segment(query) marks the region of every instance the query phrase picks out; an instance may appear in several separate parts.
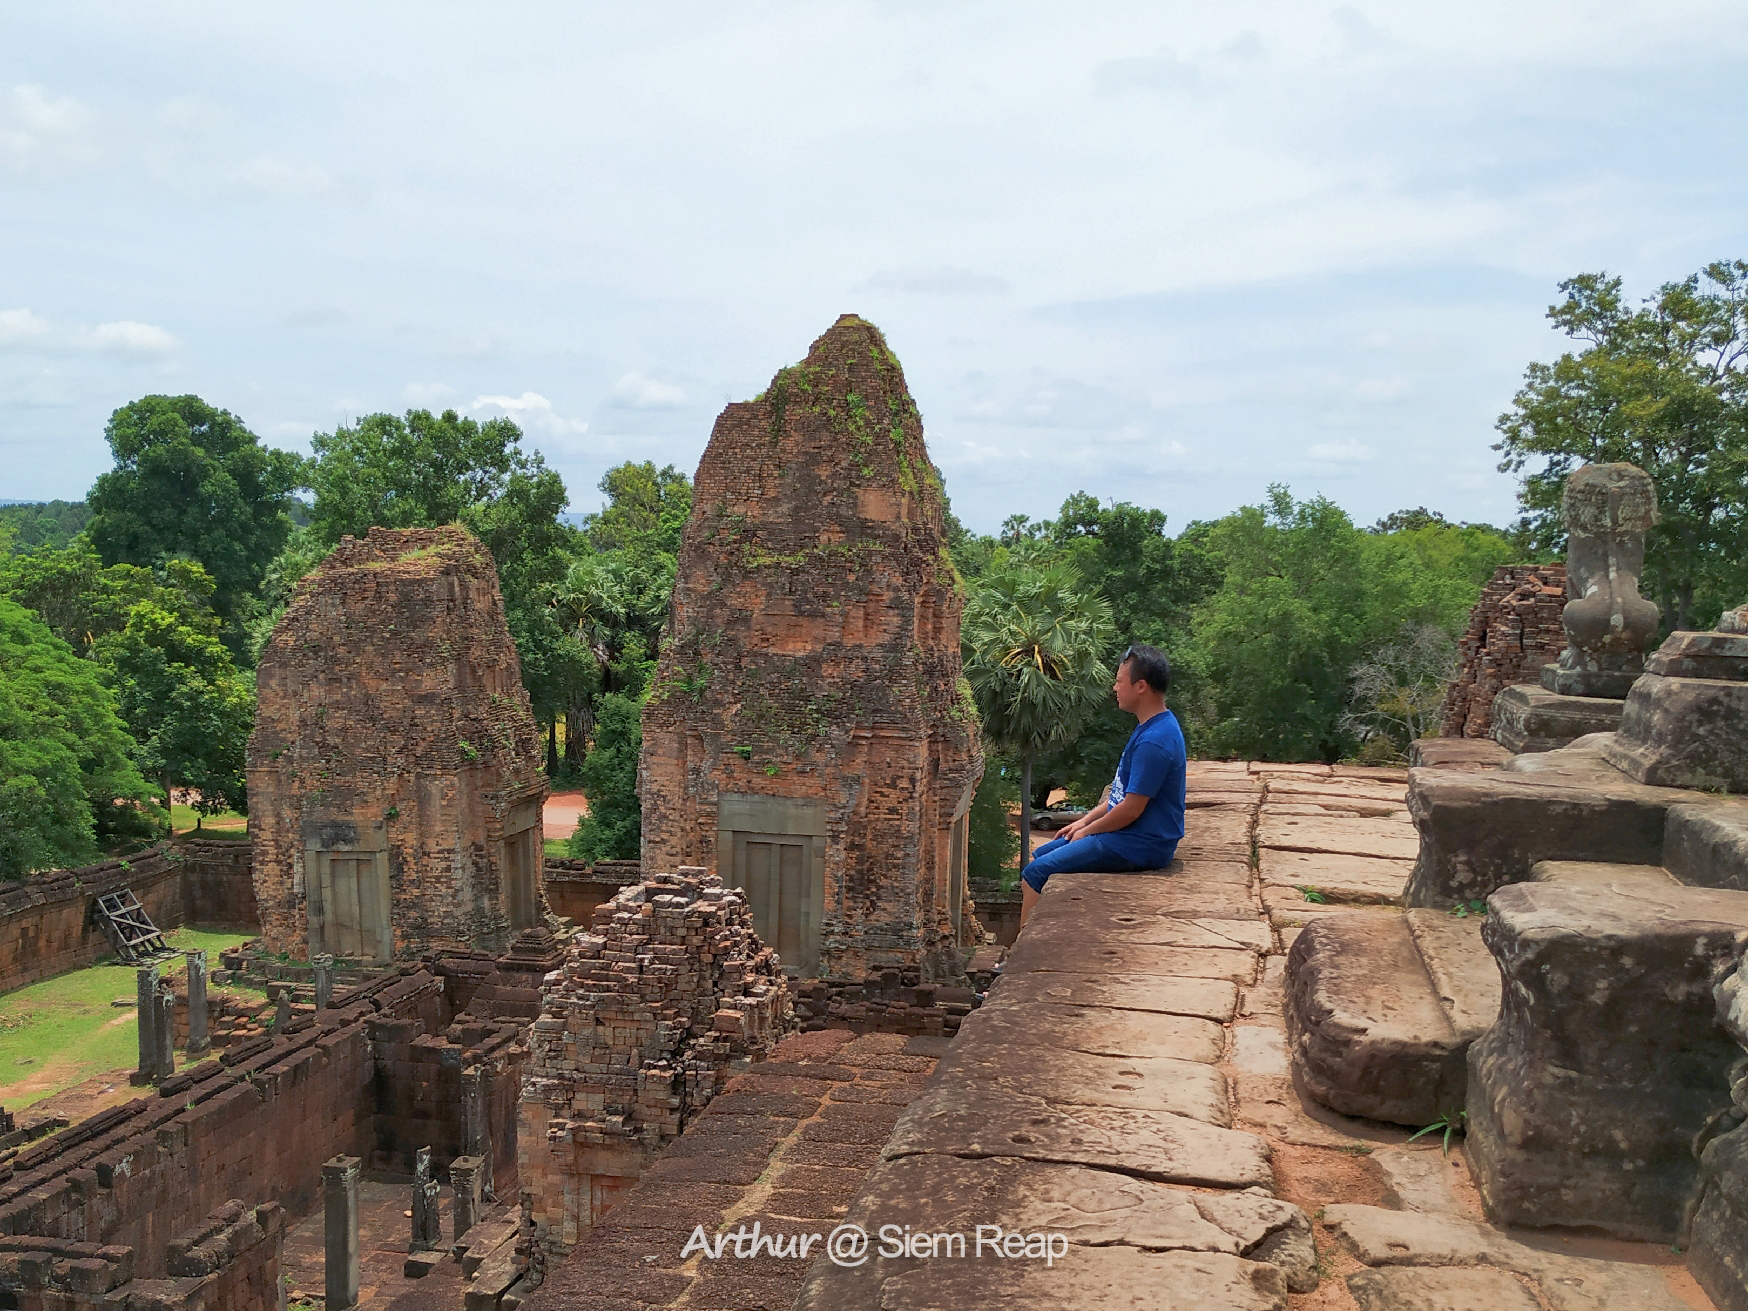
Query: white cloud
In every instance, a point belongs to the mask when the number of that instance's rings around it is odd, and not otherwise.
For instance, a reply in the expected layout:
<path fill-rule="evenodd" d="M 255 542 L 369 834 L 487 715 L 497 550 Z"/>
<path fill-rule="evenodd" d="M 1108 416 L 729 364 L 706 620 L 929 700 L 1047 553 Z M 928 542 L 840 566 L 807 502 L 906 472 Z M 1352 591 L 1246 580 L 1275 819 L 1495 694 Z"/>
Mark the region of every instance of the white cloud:
<path fill-rule="evenodd" d="M 471 409 L 494 408 L 504 411 L 525 429 L 537 430 L 561 436 L 585 433 L 589 425 L 584 421 L 564 418 L 556 414 L 550 401 L 539 393 L 525 392 L 518 397 L 503 395 L 477 397 Z"/>
<path fill-rule="evenodd" d="M 1099 90 L 1110 93 L 1133 89 L 1156 90 L 1192 90 L 1200 83 L 1200 74 L 1194 64 L 1179 58 L 1171 51 L 1162 51 L 1156 55 L 1126 57 L 1100 63 L 1093 71 L 1093 80 Z"/>
<path fill-rule="evenodd" d="M 1360 380 L 1353 388 L 1354 395 L 1361 400 L 1371 402 L 1385 402 L 1400 399 L 1408 395 L 1412 390 L 1412 383 L 1407 378 L 1373 379 Z"/>
<path fill-rule="evenodd" d="M 153 356 L 165 355 L 175 350 L 181 343 L 162 327 L 130 321 L 118 321 L 99 325 L 89 333 L 89 339 L 92 349 L 128 355 Z"/>
<path fill-rule="evenodd" d="M 158 357 L 172 353 L 183 344 L 163 327 L 126 320 L 100 324 L 93 328 L 80 325 L 58 324 L 35 314 L 27 308 L 0 311 L 0 349 L 55 354 L 100 353 L 136 357 Z"/>
<path fill-rule="evenodd" d="M 266 195 L 280 198 L 302 200 L 322 200 L 340 198 L 345 193 L 341 183 L 327 169 L 315 164 L 297 164 L 277 158 L 262 156 L 250 161 L 235 172 L 234 179 L 245 186 Z"/>
<path fill-rule="evenodd" d="M 953 267 L 941 267 L 929 269 L 882 270 L 873 274 L 866 284 L 872 289 L 928 294 L 963 295 L 968 294 L 997 295 L 1007 293 L 1010 285 L 1002 278 Z"/>
<path fill-rule="evenodd" d="M 1312 459 L 1320 462 L 1338 464 L 1354 464 L 1363 463 L 1372 459 L 1374 455 L 1373 449 L 1351 439 L 1343 442 L 1314 444 L 1309 448 L 1308 453 Z"/>
<path fill-rule="evenodd" d="M 0 105 L 0 162 L 9 162 L 15 170 L 26 174 L 55 172 L 94 161 L 101 154 L 95 131 L 95 116 L 85 105 L 70 97 L 50 97 L 39 85 L 16 85 Z"/>
<path fill-rule="evenodd" d="M 655 410 L 680 408 L 687 403 L 687 395 L 681 387 L 652 378 L 641 372 L 632 372 L 624 375 L 614 384 L 610 392 L 610 399 L 614 405 L 625 408 Z"/>
<path fill-rule="evenodd" d="M 34 314 L 27 307 L 10 310 L 0 311 L 0 349 L 19 346 L 46 345 L 52 334 L 52 328 L 48 321 Z"/>
<path fill-rule="evenodd" d="M 445 383 L 410 383 L 402 390 L 402 399 L 409 407 L 436 410 L 443 408 L 457 396 L 456 391 Z"/>

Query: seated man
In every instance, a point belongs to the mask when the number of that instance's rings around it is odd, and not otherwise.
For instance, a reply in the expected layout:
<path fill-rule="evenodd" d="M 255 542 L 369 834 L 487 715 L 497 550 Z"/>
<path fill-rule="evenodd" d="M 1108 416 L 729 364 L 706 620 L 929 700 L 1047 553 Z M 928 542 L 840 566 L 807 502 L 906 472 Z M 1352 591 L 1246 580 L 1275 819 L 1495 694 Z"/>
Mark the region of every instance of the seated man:
<path fill-rule="evenodd" d="M 1063 830 L 1059 837 L 1040 848 L 1023 872 L 1021 922 L 1024 926 L 1047 880 L 1056 872 L 1122 872 L 1163 868 L 1170 864 L 1184 831 L 1186 780 L 1186 746 L 1180 726 L 1164 704 L 1171 671 L 1165 655 L 1153 646 L 1135 645 L 1120 660 L 1113 688 L 1118 706 L 1139 720 L 1122 754 L 1108 800 Z"/>

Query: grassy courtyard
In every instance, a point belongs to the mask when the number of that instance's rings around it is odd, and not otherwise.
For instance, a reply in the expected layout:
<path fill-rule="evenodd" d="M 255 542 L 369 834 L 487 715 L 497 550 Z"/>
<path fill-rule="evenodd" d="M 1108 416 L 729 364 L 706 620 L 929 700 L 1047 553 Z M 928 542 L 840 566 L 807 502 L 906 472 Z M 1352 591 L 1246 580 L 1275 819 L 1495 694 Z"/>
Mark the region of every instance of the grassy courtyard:
<path fill-rule="evenodd" d="M 137 988 L 134 967 L 103 962 L 0 995 L 0 1104 L 17 1111 L 95 1076 L 133 1068 L 137 1062 L 137 1018 L 131 1002 Z M 166 934 L 166 940 L 178 951 L 206 949 L 211 966 L 216 966 L 219 951 L 248 940 L 255 935 L 184 928 Z M 165 975 L 180 973 L 185 967 L 181 959 L 165 962 Z M 119 1008 L 112 1004 L 118 998 L 128 998 L 131 1005 Z"/>

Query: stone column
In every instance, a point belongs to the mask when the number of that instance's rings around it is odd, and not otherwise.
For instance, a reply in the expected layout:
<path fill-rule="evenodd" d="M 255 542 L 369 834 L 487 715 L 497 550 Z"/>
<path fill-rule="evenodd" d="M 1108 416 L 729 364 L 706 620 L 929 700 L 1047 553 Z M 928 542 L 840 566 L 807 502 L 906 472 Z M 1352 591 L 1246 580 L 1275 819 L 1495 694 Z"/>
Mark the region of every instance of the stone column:
<path fill-rule="evenodd" d="M 276 999 L 274 1030 L 275 1034 L 282 1034 L 291 1021 L 292 1015 L 290 990 L 288 986 L 282 985 Z"/>
<path fill-rule="evenodd" d="M 454 1242 L 459 1243 L 467 1232 L 480 1220 L 483 1209 L 483 1183 L 484 1163 L 480 1157 L 460 1156 L 453 1159 L 450 1166 L 450 1175 L 454 1196 Z"/>
<path fill-rule="evenodd" d="M 439 1186 L 432 1174 L 431 1148 L 426 1146 L 417 1149 L 414 1160 L 414 1176 L 412 1202 L 412 1232 L 409 1250 L 414 1253 L 433 1251 L 441 1246 L 439 1200 Z"/>
<path fill-rule="evenodd" d="M 174 1018 L 175 996 L 169 984 L 166 980 L 160 984 L 155 1000 L 157 1018 L 155 1035 L 158 1051 L 156 1070 L 158 1080 L 169 1078 L 174 1072 L 174 1045 L 175 1031 Z"/>
<path fill-rule="evenodd" d="M 1688 1213 L 1690 1222 L 1688 1268 L 1718 1308 L 1748 1307 L 1748 1122 L 1748 1055 L 1747 1051 L 1732 1064 L 1729 1073 L 1733 1105 L 1730 1112 L 1713 1120 L 1719 1134 L 1700 1145 L 1700 1187 Z M 1748 1049 L 1748 962 L 1748 957 L 1718 985 L 1714 993 L 1719 1024 L 1743 1049 Z"/>
<path fill-rule="evenodd" d="M 158 979 L 160 975 L 159 966 L 155 963 L 138 967 L 136 974 L 136 1010 L 138 1025 L 139 1066 L 131 1081 L 137 1085 L 154 1083 L 158 1076 L 158 1042 L 156 1034 L 158 1012 L 156 1000 Z"/>
<path fill-rule="evenodd" d="M 205 950 L 191 950 L 186 953 L 188 989 L 189 1035 L 186 1051 L 190 1061 L 196 1060 L 210 1051 L 211 1045 L 208 1029 L 207 990 L 207 958 Z"/>
<path fill-rule="evenodd" d="M 329 1009 L 332 1002 L 334 965 L 335 959 L 332 954 L 321 954 L 313 957 L 315 1005 L 318 1012 Z"/>
<path fill-rule="evenodd" d="M 360 1282 L 359 1221 L 358 1185 L 360 1178 L 360 1158 L 341 1155 L 324 1163 L 322 1170 L 324 1190 L 325 1304 L 329 1311 L 347 1311 L 357 1304 Z"/>
<path fill-rule="evenodd" d="M 493 1155 L 488 1113 L 491 1075 L 485 1066 L 475 1065 L 464 1068 L 461 1078 L 463 1117 L 463 1140 L 464 1154 L 481 1160 L 482 1196 L 488 1199 L 495 1199 Z"/>

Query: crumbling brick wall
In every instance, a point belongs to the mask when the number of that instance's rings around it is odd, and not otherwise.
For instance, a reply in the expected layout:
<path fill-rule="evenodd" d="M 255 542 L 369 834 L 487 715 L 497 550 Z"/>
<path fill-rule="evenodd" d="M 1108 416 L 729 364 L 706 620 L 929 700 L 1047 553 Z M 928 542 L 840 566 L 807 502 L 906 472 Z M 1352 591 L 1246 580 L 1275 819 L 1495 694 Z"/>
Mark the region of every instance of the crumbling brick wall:
<path fill-rule="evenodd" d="M 816 932 L 818 976 L 859 980 L 870 971 L 919 964 L 931 981 L 961 974 L 961 950 L 981 938 L 965 884 L 963 818 L 982 768 L 974 709 L 960 667 L 961 583 L 947 554 L 942 490 L 900 365 L 873 324 L 845 315 L 757 398 L 722 411 L 698 469 L 658 673 L 643 715 L 641 782 L 645 870 L 699 864 L 737 881 L 734 852 L 718 850 L 719 831 L 729 832 L 725 798 L 812 804 L 823 812 L 823 908 Z"/>
<path fill-rule="evenodd" d="M 1566 600 L 1566 575 L 1564 564 L 1499 566 L 1471 611 L 1468 626 L 1459 643 L 1460 674 L 1447 691 L 1443 709 L 1441 737 L 1489 738 L 1492 730 L 1492 701 L 1505 686 L 1536 681 L 1542 666 L 1559 658 L 1567 643 L 1560 616 Z"/>
<path fill-rule="evenodd" d="M 395 531 L 373 528 L 364 540 L 346 539 L 299 588 L 259 662 L 257 720 L 247 753 L 255 886 L 267 949 L 308 959 L 311 898 L 329 869 L 335 878 L 388 878 L 393 957 L 404 959 L 441 946 L 502 950 L 517 930 L 538 923 L 546 908 L 539 892 L 540 812 L 547 790 L 539 743 L 490 555 L 465 529 L 451 527 Z M 386 930 L 375 919 L 360 929 L 371 942 L 383 943 Z M 338 920 L 319 910 L 323 934 Z"/>
<path fill-rule="evenodd" d="M 0 1305 L 26 1311 L 283 1311 L 279 1279 L 285 1224 L 284 1210 L 274 1201 L 250 1208 L 234 1198 L 213 1211 L 203 1223 L 169 1241 L 167 1278 L 135 1278 L 135 1252 L 128 1246 L 26 1236 L 0 1237 Z"/>
<path fill-rule="evenodd" d="M 134 1277 L 161 1278 L 168 1274 L 169 1242 L 230 1199 L 278 1200 L 294 1215 L 304 1214 L 320 1201 L 320 1163 L 335 1154 L 362 1155 L 372 1138 L 376 1071 L 367 1023 L 371 1018 L 428 1012 L 440 982 L 428 974 L 395 975 L 342 999 L 346 1003 L 292 1027 L 292 1032 L 235 1045 L 221 1056 L 163 1082 L 154 1094 L 104 1111 L 0 1163 L 0 1233 L 132 1247 Z"/>
<path fill-rule="evenodd" d="M 179 854 L 171 844 L 163 844 L 125 859 L 106 861 L 72 870 L 48 872 L 10 883 L 0 883 L 0 993 L 94 963 L 115 950 L 93 912 L 98 896 L 131 888 L 160 930 L 180 927 L 184 921 L 185 900 Z"/>
<path fill-rule="evenodd" d="M 566 1250 L 716 1094 L 735 1058 L 759 1058 L 793 1025 L 789 991 L 772 952 L 755 936 L 745 899 L 704 870 L 686 869 L 627 889 L 595 911 L 593 931 L 573 938 L 564 964 L 545 989 L 542 1014 L 534 1023 L 522 1097 L 520 1182 L 542 1240 L 549 1248 Z"/>

